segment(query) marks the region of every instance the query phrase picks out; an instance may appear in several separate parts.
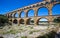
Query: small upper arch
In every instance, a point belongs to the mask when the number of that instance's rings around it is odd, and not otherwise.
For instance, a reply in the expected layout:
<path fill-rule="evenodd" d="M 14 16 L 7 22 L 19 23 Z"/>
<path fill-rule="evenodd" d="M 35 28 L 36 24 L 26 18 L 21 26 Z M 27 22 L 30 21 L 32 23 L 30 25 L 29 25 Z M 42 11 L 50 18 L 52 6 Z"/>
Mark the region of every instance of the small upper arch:
<path fill-rule="evenodd" d="M 47 7 L 40 7 L 40 9 L 39 7 L 37 11 L 38 15 L 39 16 L 45 16 L 49 14 L 49 11 Z"/>
<path fill-rule="evenodd" d="M 33 9 L 29 9 L 27 12 L 27 16 L 29 17 L 34 16 L 34 10 Z"/>

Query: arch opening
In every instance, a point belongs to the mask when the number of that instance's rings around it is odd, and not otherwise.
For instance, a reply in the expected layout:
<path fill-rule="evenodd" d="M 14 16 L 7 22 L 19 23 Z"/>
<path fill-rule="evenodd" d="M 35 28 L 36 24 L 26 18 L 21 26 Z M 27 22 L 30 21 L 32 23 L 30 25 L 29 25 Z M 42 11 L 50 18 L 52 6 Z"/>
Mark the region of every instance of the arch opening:
<path fill-rule="evenodd" d="M 28 10 L 27 16 L 29 17 L 33 17 L 34 15 L 34 11 L 35 10 L 32 9 Z"/>
<path fill-rule="evenodd" d="M 16 18 L 18 18 L 18 13 L 15 13 L 14 16 Z"/>
<path fill-rule="evenodd" d="M 24 19 L 20 19 L 19 23 L 22 24 L 24 24 Z"/>
<path fill-rule="evenodd" d="M 13 23 L 16 24 L 18 23 L 17 20 L 18 19 L 14 19 Z"/>
<path fill-rule="evenodd" d="M 52 15 L 60 15 L 60 4 L 55 4 L 52 8 Z"/>
<path fill-rule="evenodd" d="M 37 21 L 37 25 L 43 25 L 48 24 L 48 19 L 44 18 L 39 18 Z"/>
<path fill-rule="evenodd" d="M 12 18 L 14 18 L 14 14 L 12 14 Z"/>
<path fill-rule="evenodd" d="M 26 21 L 27 25 L 34 25 L 34 19 L 32 18 L 27 19 L 27 23 Z"/>
<path fill-rule="evenodd" d="M 49 14 L 48 13 L 48 9 L 46 7 L 42 7 L 38 9 L 38 16 L 48 16 Z"/>
<path fill-rule="evenodd" d="M 21 18 L 24 18 L 25 16 L 25 12 L 23 10 L 20 15 Z"/>

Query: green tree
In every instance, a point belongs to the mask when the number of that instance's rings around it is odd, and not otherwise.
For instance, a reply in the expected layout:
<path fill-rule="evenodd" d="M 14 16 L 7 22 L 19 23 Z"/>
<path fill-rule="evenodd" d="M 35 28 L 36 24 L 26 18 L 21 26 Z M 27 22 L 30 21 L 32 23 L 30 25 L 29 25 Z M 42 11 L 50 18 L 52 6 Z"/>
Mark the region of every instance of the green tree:
<path fill-rule="evenodd" d="M 35 23 L 33 22 L 35 21 L 31 20 L 32 23 Z"/>
<path fill-rule="evenodd" d="M 8 23 L 8 18 L 5 16 L 0 14 L 0 27 L 3 26 L 5 26 L 6 23 Z"/>
<path fill-rule="evenodd" d="M 60 17 L 58 17 L 53 20 L 53 21 L 59 25 L 60 27 Z"/>

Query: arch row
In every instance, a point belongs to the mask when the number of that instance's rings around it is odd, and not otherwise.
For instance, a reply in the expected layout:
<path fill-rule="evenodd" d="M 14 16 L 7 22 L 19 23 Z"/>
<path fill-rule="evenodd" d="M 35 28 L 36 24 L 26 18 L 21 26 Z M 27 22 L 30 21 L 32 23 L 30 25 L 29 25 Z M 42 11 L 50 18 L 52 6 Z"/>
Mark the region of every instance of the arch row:
<path fill-rule="evenodd" d="M 52 15 L 52 9 L 56 4 L 60 4 L 60 2 L 52 2 L 54 3 L 46 4 L 39 6 L 31 8 L 20 10 L 14 11 L 11 13 L 7 14 L 8 17 L 14 17 L 15 19 L 17 13 L 17 18 L 20 17 L 21 19 L 21 13 L 24 12 L 25 13 L 24 17 L 28 17 L 28 13 L 30 10 L 34 10 L 34 16 L 39 16 L 37 15 L 38 13 L 39 8 L 47 8 L 48 10 L 48 15 Z"/>
<path fill-rule="evenodd" d="M 34 18 L 18 18 L 14 19 L 14 18 L 8 20 L 12 23 L 13 26 L 13 24 L 22 25 L 39 25 L 40 22 L 42 22 L 42 21 L 38 21 L 43 18 L 47 20 L 48 21 L 44 21 L 48 23 L 46 24 L 52 23 L 52 20 L 55 18 L 48 16 L 44 17 L 36 17 L 36 19 Z"/>

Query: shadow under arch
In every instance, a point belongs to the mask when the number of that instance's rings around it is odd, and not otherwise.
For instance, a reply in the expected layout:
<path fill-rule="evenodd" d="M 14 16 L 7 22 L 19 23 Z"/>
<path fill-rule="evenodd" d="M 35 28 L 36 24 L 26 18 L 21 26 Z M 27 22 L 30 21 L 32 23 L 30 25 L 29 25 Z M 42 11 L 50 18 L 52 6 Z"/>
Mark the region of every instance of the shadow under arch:
<path fill-rule="evenodd" d="M 26 24 L 29 25 L 34 25 L 34 19 L 33 18 L 29 18 L 28 20 L 27 18 Z"/>
<path fill-rule="evenodd" d="M 8 20 L 11 22 L 12 22 L 12 19 Z"/>
<path fill-rule="evenodd" d="M 13 23 L 16 24 L 18 23 L 17 20 L 18 19 L 14 19 Z"/>
<path fill-rule="evenodd" d="M 60 3 L 56 3 L 58 4 L 54 4 L 52 8 L 52 15 L 59 15 L 60 13 Z"/>
<path fill-rule="evenodd" d="M 34 10 L 32 9 L 30 9 L 28 10 L 26 15 L 28 16 L 26 17 L 33 17 L 34 15 Z"/>
<path fill-rule="evenodd" d="M 47 18 L 39 18 L 37 21 L 37 25 L 41 25 L 48 24 L 49 23 Z"/>
<path fill-rule="evenodd" d="M 19 22 L 20 24 L 24 24 L 24 19 L 20 19 Z"/>
<path fill-rule="evenodd" d="M 49 14 L 49 9 L 48 8 L 43 6 L 44 7 L 39 7 L 37 11 L 37 16 L 48 16 Z"/>

